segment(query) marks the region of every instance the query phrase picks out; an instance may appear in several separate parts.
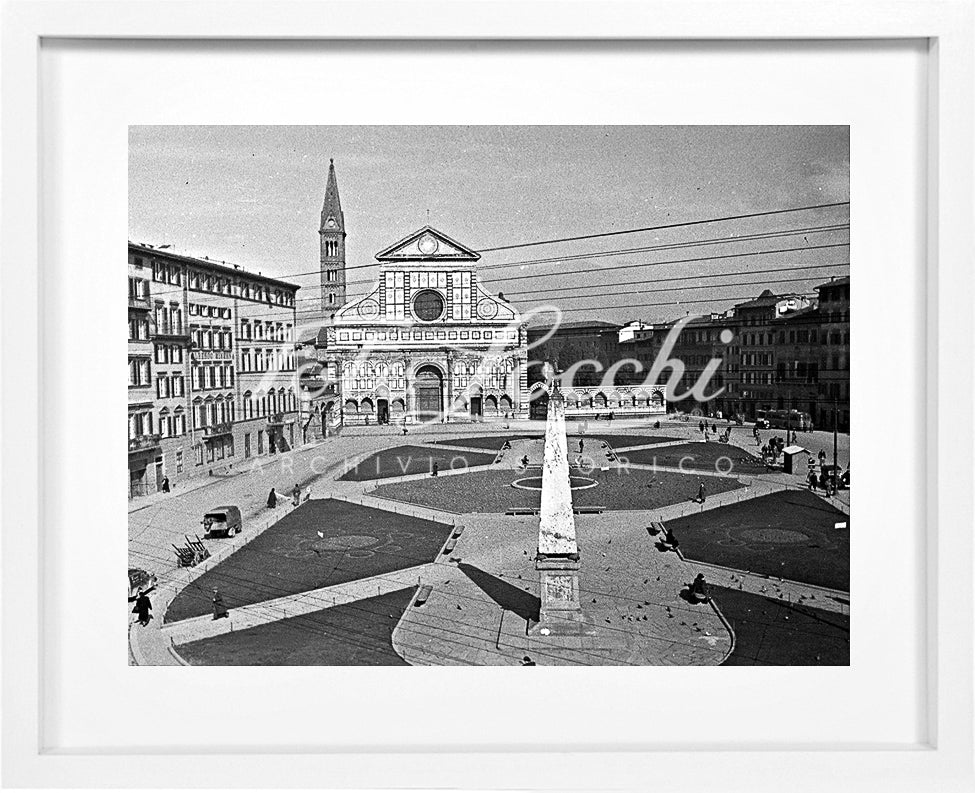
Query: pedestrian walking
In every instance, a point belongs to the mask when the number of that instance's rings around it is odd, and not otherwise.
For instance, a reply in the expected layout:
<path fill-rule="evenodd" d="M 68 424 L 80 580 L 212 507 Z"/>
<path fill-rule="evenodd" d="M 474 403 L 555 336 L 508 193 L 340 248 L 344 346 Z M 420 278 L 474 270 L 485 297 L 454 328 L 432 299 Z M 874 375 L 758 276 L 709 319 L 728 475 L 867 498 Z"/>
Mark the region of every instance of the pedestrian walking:
<path fill-rule="evenodd" d="M 147 626 L 152 617 L 150 613 L 152 609 L 150 599 L 144 591 L 140 589 L 132 613 L 137 614 L 139 623 L 143 626 Z"/>
<path fill-rule="evenodd" d="M 821 449 L 819 452 L 818 457 L 820 465 L 821 467 L 825 464 L 827 456 L 825 450 Z"/>
<path fill-rule="evenodd" d="M 217 588 L 214 588 L 212 600 L 213 606 L 213 620 L 229 617 L 229 611 L 225 606 L 221 596 Z"/>
<path fill-rule="evenodd" d="M 433 462 L 431 468 L 431 476 L 437 477 L 439 472 L 439 466 L 438 462 Z"/>
<path fill-rule="evenodd" d="M 168 476 L 165 476 L 162 481 L 162 492 L 166 493 L 170 493 L 170 482 Z"/>
<path fill-rule="evenodd" d="M 275 489 L 272 487 L 270 490 L 267 500 L 267 508 L 275 508 L 277 504 L 277 495 Z"/>
<path fill-rule="evenodd" d="M 583 452 L 584 448 L 584 443 L 583 439 L 579 439 L 579 448 L 578 450 L 580 454 Z"/>
<path fill-rule="evenodd" d="M 294 487 L 292 492 L 293 506 L 296 507 L 299 505 L 300 501 L 301 491 L 300 486 L 296 483 Z"/>
<path fill-rule="evenodd" d="M 527 468 L 529 464 L 529 459 L 528 455 L 524 455 L 521 461 L 521 464 L 522 468 L 527 469 Z"/>
<path fill-rule="evenodd" d="M 807 478 L 808 486 L 811 491 L 816 491 L 817 487 L 817 479 L 816 475 L 814 471 L 810 470 Z"/>
<path fill-rule="evenodd" d="M 698 492 L 697 501 L 702 504 L 704 504 L 706 500 L 706 489 L 703 480 L 699 484 L 699 488 Z"/>

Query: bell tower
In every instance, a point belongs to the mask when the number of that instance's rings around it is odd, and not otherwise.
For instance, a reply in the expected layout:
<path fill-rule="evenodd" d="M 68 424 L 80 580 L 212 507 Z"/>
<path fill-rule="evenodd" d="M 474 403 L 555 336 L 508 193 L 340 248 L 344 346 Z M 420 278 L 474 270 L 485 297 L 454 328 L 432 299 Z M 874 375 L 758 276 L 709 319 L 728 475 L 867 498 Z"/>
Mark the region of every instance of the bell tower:
<path fill-rule="evenodd" d="M 346 303 L 345 243 L 346 233 L 334 165 L 334 160 L 330 159 L 327 183 L 321 216 L 320 231 L 321 308 L 325 319 L 329 319 Z"/>

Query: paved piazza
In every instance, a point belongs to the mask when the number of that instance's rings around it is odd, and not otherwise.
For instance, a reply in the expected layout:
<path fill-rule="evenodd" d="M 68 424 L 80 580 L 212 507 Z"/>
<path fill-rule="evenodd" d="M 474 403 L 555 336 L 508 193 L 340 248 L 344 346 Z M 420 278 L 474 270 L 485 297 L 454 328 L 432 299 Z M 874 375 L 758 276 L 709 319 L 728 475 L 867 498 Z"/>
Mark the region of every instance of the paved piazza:
<path fill-rule="evenodd" d="M 744 431 L 729 444 L 701 443 L 696 427 L 684 422 L 615 421 L 611 427 L 591 425 L 582 437 L 572 425 L 567 445 L 574 475 L 593 479 L 597 486 L 573 491 L 574 506 L 605 509 L 575 515 L 580 550 L 579 593 L 588 629 L 577 637 L 542 636 L 531 629 L 538 617 L 537 516 L 518 513 L 538 507 L 539 491 L 512 488 L 513 481 L 539 476 L 544 422 L 523 421 L 514 426 L 503 422 L 411 428 L 408 438 L 392 427 L 348 428 L 340 435 L 225 477 L 214 477 L 195 489 L 133 500 L 129 517 L 129 564 L 156 572 L 160 582 L 152 594 L 155 618 L 148 627 L 130 626 L 130 656 L 137 664 L 267 665 L 519 665 L 527 655 L 537 665 L 845 664 L 849 662 L 849 565 L 848 490 L 828 501 L 803 489 L 800 477 L 766 470 L 753 456 L 754 442 Z M 244 532 L 231 539 L 202 540 L 213 556 L 195 568 L 177 569 L 172 546 L 201 533 L 202 512 L 218 504 L 237 504 L 242 510 Z M 663 549 L 647 527 L 661 520 L 680 540 L 680 553 Z M 712 587 L 712 603 L 692 604 L 686 588 L 700 572 Z M 809 433 L 800 442 L 815 453 L 833 442 L 828 433 Z M 217 587 L 230 616 L 212 619 L 212 588 Z M 733 462 L 727 473 L 712 470 L 718 457 Z M 273 511 L 265 503 L 273 487 L 281 498 Z M 302 504 L 295 509 L 289 496 L 298 483 Z M 697 464 L 678 468 L 686 453 L 694 453 Z M 431 477 L 429 459 L 448 461 Z M 703 505 L 695 500 L 702 482 L 707 495 Z M 449 465 L 465 455 L 469 466 Z M 404 470 L 398 456 L 412 457 Z"/>

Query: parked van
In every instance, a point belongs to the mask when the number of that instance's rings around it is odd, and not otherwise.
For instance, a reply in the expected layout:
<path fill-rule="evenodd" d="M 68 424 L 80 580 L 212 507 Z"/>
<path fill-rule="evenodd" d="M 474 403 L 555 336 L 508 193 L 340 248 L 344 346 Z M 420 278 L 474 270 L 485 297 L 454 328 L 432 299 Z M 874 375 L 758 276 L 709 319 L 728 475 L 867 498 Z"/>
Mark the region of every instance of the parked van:
<path fill-rule="evenodd" d="M 202 521 L 205 533 L 207 537 L 224 536 L 231 537 L 239 533 L 242 528 L 241 514 L 239 508 L 235 506 L 218 506 L 205 513 Z"/>

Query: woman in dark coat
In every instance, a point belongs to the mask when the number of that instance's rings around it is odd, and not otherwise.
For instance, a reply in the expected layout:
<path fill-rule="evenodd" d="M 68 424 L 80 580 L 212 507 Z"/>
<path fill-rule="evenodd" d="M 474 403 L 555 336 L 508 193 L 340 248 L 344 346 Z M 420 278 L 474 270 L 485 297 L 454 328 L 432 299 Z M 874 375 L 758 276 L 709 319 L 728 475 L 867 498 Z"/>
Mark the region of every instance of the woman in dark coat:
<path fill-rule="evenodd" d="M 272 486 L 267 501 L 267 508 L 276 508 L 277 499 L 276 492 Z"/>
<path fill-rule="evenodd" d="M 138 615 L 138 622 L 144 626 L 148 625 L 151 615 L 152 606 L 149 598 L 144 591 L 140 590 L 132 612 Z"/>
<path fill-rule="evenodd" d="M 215 620 L 228 617 L 229 613 L 223 602 L 222 597 L 219 592 L 218 589 L 214 588 L 212 601 L 213 605 L 213 619 Z"/>

